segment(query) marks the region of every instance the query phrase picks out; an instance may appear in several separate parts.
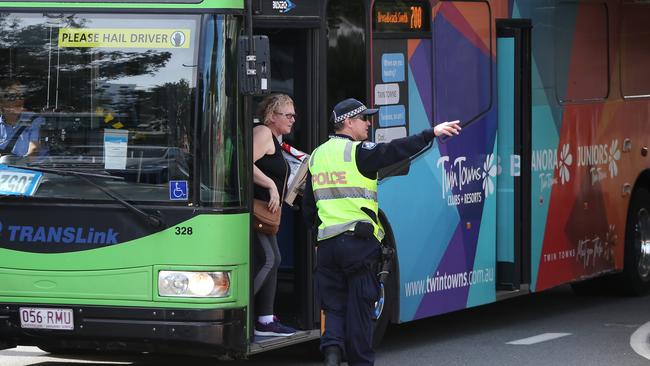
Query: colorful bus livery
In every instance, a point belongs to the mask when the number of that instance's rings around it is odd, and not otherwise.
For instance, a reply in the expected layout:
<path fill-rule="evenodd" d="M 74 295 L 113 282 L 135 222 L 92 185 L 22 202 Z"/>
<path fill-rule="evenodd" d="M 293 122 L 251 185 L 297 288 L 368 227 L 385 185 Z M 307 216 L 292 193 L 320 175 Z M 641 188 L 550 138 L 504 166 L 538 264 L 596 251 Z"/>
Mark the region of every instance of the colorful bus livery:
<path fill-rule="evenodd" d="M 650 253 L 647 246 L 647 141 L 647 93 L 625 95 L 626 84 L 644 90 L 648 87 L 647 71 L 621 60 L 644 62 L 647 55 L 638 36 L 647 28 L 640 19 L 649 12 L 647 4 L 620 2 L 559 2 L 547 7 L 538 2 L 472 2 L 453 1 L 436 3 L 432 10 L 432 36 L 407 37 L 393 29 L 393 35 L 377 27 L 373 42 L 375 101 L 382 109 L 406 105 L 408 121 L 397 124 L 380 119 L 374 136 L 379 140 L 412 134 L 428 126 L 421 121 L 441 121 L 459 118 L 465 122 L 463 143 L 448 142 L 410 165 L 409 175 L 384 179 L 380 191 L 380 203 L 393 229 L 399 260 L 399 321 L 407 321 L 486 303 L 503 298 L 617 271 L 624 288 L 636 293 L 647 293 L 650 277 Z M 396 80 L 386 79 L 384 56 L 408 55 L 407 77 Z M 376 91 L 394 87 L 404 99 L 388 101 Z M 468 281 L 472 273 L 495 273 L 481 281 Z M 597 284 L 595 280 L 573 285 L 578 289 Z M 409 202 L 409 210 L 403 210 L 403 202 Z"/>
<path fill-rule="evenodd" d="M 80 349 L 147 351 L 241 357 L 319 338 L 322 320 L 312 274 L 316 256 L 314 233 L 304 226 L 300 211 L 285 205 L 278 240 L 282 257 L 275 308 L 280 321 L 298 329 L 295 335 L 283 338 L 254 336 L 255 304 L 251 282 L 259 266 L 251 225 L 252 177 L 252 130 L 256 105 L 265 91 L 292 95 L 298 119 L 283 141 L 306 154 L 328 138 L 332 105 L 352 96 L 380 110 L 372 122 L 371 141 L 379 143 L 414 134 L 443 121 L 459 119 L 464 127 L 460 136 L 435 141 L 415 158 L 380 171 L 379 200 L 386 253 L 394 252 L 384 284 L 383 309 L 374 329 L 377 344 L 390 322 L 400 323 L 472 307 L 569 283 L 577 290 L 598 289 L 600 279 L 609 275 L 630 293 L 647 293 L 650 287 L 650 164 L 647 159 L 650 86 L 648 35 L 650 4 L 626 0 L 566 1 L 289 0 L 283 1 L 206 0 L 102 2 L 93 1 L 0 1 L 0 130 L 21 131 L 17 138 L 0 137 L 0 346 L 35 345 L 54 353 Z M 33 155 L 12 154 L 13 143 L 38 145 Z"/>
<path fill-rule="evenodd" d="M 648 55 L 641 37 L 648 31 L 644 20 L 650 14 L 647 4 L 623 1 L 588 4 L 559 3 L 555 12 L 555 29 L 540 28 L 533 36 L 532 42 L 548 48 L 554 42 L 556 62 L 552 65 L 543 64 L 542 48 L 533 48 L 533 75 L 538 74 L 540 79 L 550 78 L 554 67 L 555 80 L 545 84 L 555 86 L 552 90 L 533 80 L 531 187 L 532 231 L 531 236 L 532 283 L 537 291 L 559 284 L 613 270 L 625 270 L 628 290 L 647 293 L 650 270 L 650 253 L 647 246 L 647 219 L 648 165 L 645 151 L 648 145 L 647 124 L 649 120 L 646 108 L 650 79 L 646 70 L 642 70 L 637 62 L 644 62 Z M 559 35 L 572 29 L 572 43 Z M 523 14 L 535 11 L 522 5 L 517 10 Z M 546 108 L 541 102 L 555 97 Z M 534 225 L 537 221 L 545 222 L 546 226 Z"/>

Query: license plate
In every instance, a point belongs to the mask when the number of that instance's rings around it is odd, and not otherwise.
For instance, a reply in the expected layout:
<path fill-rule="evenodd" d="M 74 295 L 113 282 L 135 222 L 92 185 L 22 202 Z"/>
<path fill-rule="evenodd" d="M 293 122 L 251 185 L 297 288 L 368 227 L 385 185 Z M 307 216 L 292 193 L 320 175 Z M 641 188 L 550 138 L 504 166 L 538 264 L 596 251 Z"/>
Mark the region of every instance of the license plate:
<path fill-rule="evenodd" d="M 49 308 L 19 308 L 21 328 L 38 329 L 69 330 L 74 330 L 73 309 Z"/>

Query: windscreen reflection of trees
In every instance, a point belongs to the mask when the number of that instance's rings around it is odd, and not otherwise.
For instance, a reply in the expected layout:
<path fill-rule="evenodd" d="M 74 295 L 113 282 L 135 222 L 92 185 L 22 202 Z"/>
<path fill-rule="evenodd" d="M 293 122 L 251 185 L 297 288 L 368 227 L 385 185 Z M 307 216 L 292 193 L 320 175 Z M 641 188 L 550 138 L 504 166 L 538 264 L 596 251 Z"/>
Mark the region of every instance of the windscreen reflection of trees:
<path fill-rule="evenodd" d="M 190 142 L 189 126 L 191 90 L 189 82 L 185 79 L 156 86 L 146 90 L 136 89 L 136 84 L 117 84 L 110 81 L 132 76 L 154 75 L 167 65 L 172 57 L 172 52 L 159 50 L 127 51 L 118 49 L 58 48 L 58 28 L 84 28 L 88 20 L 77 15 L 44 19 L 44 23 L 27 25 L 21 17 L 8 13 L 0 13 L 0 79 L 19 79 L 29 89 L 25 98 L 25 109 L 34 112 L 55 112 L 79 116 L 83 113 L 94 113 L 98 120 L 94 122 L 87 120 L 77 128 L 90 129 L 114 128 L 101 113 L 110 113 L 115 122 L 120 122 L 125 129 L 165 132 L 162 141 L 141 141 L 147 145 L 177 146 L 185 149 Z"/>

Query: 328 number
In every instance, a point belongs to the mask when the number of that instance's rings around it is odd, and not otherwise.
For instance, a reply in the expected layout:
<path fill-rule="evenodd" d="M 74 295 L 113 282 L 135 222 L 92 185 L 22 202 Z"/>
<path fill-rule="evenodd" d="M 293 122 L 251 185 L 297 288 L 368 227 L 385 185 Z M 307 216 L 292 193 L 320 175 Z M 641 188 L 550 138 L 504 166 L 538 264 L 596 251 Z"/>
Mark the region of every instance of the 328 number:
<path fill-rule="evenodd" d="M 176 227 L 175 230 L 175 234 L 178 235 L 192 235 L 193 233 L 193 228 L 191 227 Z"/>

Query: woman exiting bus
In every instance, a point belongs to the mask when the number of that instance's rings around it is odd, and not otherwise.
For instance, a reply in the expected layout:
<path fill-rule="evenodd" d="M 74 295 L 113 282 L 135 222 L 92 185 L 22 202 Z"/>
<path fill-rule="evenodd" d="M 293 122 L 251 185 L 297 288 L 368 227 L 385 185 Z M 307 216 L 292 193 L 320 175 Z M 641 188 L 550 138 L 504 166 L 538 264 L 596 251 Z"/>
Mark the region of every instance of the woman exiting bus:
<path fill-rule="evenodd" d="M 260 210 L 270 215 L 274 214 L 279 217 L 282 208 L 283 196 L 286 190 L 286 181 L 288 173 L 288 166 L 283 155 L 279 140 L 282 135 L 289 134 L 296 117 L 293 100 L 285 94 L 272 94 L 265 98 L 259 105 L 257 114 L 263 123 L 253 129 L 254 199 L 263 201 L 265 207 L 258 207 L 253 214 L 257 217 L 261 215 Z M 255 231 L 255 257 L 259 259 L 261 267 L 255 276 L 253 284 L 255 297 L 255 311 L 258 316 L 254 332 L 256 336 L 289 336 L 295 334 L 295 329 L 281 324 L 274 315 L 274 303 L 277 284 L 277 274 L 281 258 L 276 236 L 277 228 L 269 230 L 261 230 L 262 224 Z"/>

